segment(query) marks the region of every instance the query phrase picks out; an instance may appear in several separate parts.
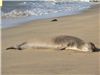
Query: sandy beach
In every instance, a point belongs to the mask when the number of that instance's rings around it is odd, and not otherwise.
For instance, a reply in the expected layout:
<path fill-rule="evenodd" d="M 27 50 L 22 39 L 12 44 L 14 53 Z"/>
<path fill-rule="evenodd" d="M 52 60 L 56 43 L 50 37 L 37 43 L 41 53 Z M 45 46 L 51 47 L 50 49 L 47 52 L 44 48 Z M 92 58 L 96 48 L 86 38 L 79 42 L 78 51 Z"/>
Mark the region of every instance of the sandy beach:
<path fill-rule="evenodd" d="M 55 18 L 49 19 L 45 19 L 33 21 L 22 25 L 10 28 L 2 29 L 2 51 L 1 49 L 2 55 L 2 75 L 100 75 L 100 57 L 99 59 L 100 52 L 96 52 L 92 53 L 86 52 L 88 53 L 73 51 L 69 50 L 61 51 L 53 49 L 27 49 L 19 51 L 17 50 L 5 50 L 7 47 L 12 46 L 13 46 L 22 42 L 40 42 L 47 43 L 51 41 L 49 40 L 53 37 L 60 35 L 70 35 L 78 37 L 86 41 L 89 41 L 94 42 L 97 47 L 100 47 L 100 19 L 99 21 L 100 13 L 100 5 L 97 4 L 91 8 L 79 14 L 75 15 L 61 17 L 57 17 L 58 21 L 52 22 L 50 21 Z"/>

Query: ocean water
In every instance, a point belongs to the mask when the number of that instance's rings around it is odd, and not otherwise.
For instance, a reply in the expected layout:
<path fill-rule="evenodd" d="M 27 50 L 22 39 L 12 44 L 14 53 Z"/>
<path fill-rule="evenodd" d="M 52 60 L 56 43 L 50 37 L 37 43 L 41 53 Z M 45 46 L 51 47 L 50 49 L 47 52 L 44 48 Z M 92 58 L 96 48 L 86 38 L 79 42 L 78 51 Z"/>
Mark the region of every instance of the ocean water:
<path fill-rule="evenodd" d="M 2 2 L 4 3 L 2 8 L 1 9 L 2 22 L 1 24 L 2 28 L 12 27 L 13 26 L 20 25 L 21 23 L 25 23 L 30 21 L 39 19 L 50 18 L 62 16 L 71 15 L 78 14 L 83 11 L 91 7 L 92 4 L 88 2 L 67 2 L 63 1 L 65 2 L 61 1 L 63 2 L 59 1 L 61 2 L 47 1 L 6 1 Z"/>

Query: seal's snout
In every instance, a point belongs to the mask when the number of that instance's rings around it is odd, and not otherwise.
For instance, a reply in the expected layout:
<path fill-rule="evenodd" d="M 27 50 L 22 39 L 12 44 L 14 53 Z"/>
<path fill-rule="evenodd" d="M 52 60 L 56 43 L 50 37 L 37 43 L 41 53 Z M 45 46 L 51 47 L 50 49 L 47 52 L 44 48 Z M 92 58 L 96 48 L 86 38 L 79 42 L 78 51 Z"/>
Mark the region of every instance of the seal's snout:
<path fill-rule="evenodd" d="M 94 43 L 90 42 L 91 48 L 93 53 L 94 52 L 99 52 L 100 50 L 100 49 L 96 47 Z"/>

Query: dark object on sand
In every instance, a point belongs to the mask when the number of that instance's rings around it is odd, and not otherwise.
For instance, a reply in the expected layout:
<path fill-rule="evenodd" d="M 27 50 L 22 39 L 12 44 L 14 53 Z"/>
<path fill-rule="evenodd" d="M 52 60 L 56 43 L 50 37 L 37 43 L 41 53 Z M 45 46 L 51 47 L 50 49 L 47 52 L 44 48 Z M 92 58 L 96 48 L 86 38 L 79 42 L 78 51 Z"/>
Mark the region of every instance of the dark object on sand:
<path fill-rule="evenodd" d="M 51 22 L 58 21 L 57 19 L 53 19 L 52 21 L 51 19 Z"/>
<path fill-rule="evenodd" d="M 9 47 L 5 49 L 8 50 L 13 49 L 16 50 L 22 50 L 22 48 L 20 47 Z"/>
<path fill-rule="evenodd" d="M 6 50 L 13 49 L 17 49 L 14 47 L 10 47 L 6 48 Z"/>
<path fill-rule="evenodd" d="M 14 49 L 17 50 L 23 50 L 22 46 L 26 44 L 26 42 L 24 42 L 18 45 L 19 46 L 13 47 L 14 46 L 6 48 L 6 50 Z"/>

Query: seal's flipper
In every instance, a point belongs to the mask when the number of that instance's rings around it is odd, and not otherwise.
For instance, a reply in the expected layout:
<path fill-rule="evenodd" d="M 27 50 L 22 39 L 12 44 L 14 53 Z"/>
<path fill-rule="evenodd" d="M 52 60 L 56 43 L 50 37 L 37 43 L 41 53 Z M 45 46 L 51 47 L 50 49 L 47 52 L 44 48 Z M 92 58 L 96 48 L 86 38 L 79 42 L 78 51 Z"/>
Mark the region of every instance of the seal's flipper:
<path fill-rule="evenodd" d="M 9 47 L 5 49 L 7 50 L 14 49 L 18 49 L 16 48 L 12 46 L 13 47 Z"/>
<path fill-rule="evenodd" d="M 20 44 L 17 46 L 20 47 L 26 44 L 28 42 L 24 42 Z"/>
<path fill-rule="evenodd" d="M 24 42 L 20 44 L 17 46 L 18 51 L 19 50 L 23 50 L 23 46 L 28 43 L 26 42 Z"/>
<path fill-rule="evenodd" d="M 18 47 L 17 50 L 24 50 L 20 47 Z"/>

